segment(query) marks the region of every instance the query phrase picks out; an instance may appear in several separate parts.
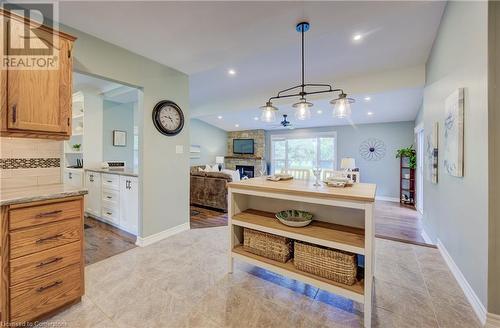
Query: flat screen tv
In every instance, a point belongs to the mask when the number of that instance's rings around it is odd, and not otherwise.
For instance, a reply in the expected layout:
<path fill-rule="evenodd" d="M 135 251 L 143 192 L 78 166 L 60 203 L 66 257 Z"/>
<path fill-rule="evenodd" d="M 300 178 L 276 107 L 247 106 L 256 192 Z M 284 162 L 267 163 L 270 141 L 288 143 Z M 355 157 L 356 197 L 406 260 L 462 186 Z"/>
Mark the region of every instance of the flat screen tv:
<path fill-rule="evenodd" d="M 252 139 L 233 139 L 233 153 L 236 154 L 254 154 L 254 140 Z"/>

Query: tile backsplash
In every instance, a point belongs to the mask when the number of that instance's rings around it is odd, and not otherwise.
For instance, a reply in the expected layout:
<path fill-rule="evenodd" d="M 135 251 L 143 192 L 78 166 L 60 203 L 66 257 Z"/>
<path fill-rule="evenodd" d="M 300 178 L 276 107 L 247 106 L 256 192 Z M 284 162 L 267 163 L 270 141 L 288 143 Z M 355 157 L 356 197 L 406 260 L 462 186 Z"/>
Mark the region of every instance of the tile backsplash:
<path fill-rule="evenodd" d="M 59 141 L 38 139 L 14 138 L 0 138 L 0 183 L 2 188 L 8 188 L 32 186 L 57 183 L 61 183 L 61 161 L 63 150 L 63 142 Z"/>

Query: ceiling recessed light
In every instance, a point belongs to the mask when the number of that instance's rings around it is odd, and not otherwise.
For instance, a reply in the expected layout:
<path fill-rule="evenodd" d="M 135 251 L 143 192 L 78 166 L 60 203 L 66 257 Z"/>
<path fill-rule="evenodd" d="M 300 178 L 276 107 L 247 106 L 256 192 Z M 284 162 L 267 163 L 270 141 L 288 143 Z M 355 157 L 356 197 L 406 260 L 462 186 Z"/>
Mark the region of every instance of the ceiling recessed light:
<path fill-rule="evenodd" d="M 219 115 L 219 116 L 217 117 L 220 121 L 223 117 Z"/>
<path fill-rule="evenodd" d="M 239 124 L 235 124 L 235 127 L 238 128 L 239 126 Z"/>
<path fill-rule="evenodd" d="M 369 116 L 372 116 L 373 114 L 373 112 L 367 112 L 368 117 Z"/>
<path fill-rule="evenodd" d="M 368 96 L 363 99 L 367 102 L 371 100 L 371 97 Z"/>
<path fill-rule="evenodd" d="M 259 120 L 259 117 L 254 117 L 255 122 L 256 121 Z"/>
<path fill-rule="evenodd" d="M 360 34 L 356 34 L 351 38 L 355 41 L 360 41 L 362 39 L 362 35 Z"/>
<path fill-rule="evenodd" d="M 317 114 L 321 114 L 324 112 L 321 110 L 317 110 Z"/>
<path fill-rule="evenodd" d="M 229 69 L 228 72 L 228 74 L 232 76 L 236 75 L 236 71 L 233 69 Z"/>

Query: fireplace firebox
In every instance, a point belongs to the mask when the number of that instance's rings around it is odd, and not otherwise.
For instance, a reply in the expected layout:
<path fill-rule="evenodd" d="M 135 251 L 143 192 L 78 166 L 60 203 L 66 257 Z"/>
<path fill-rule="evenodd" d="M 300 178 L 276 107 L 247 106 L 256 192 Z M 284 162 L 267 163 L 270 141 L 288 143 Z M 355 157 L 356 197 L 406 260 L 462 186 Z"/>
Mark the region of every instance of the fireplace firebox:
<path fill-rule="evenodd" d="M 245 177 L 249 178 L 253 178 L 254 176 L 254 166 L 236 165 L 236 170 L 239 171 L 240 175 L 241 178 Z"/>

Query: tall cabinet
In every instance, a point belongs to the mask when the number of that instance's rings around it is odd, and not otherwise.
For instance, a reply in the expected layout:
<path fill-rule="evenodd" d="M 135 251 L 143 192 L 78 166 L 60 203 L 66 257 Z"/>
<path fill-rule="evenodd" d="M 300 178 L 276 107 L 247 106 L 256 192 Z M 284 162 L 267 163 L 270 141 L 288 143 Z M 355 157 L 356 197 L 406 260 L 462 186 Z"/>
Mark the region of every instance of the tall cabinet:
<path fill-rule="evenodd" d="M 50 69 L 45 68 L 35 69 L 0 69 L 0 135 L 8 137 L 22 137 L 45 138 L 62 140 L 70 138 L 72 125 L 71 112 L 72 82 L 72 53 L 73 43 L 77 38 L 43 26 L 37 29 L 37 37 L 48 44 L 57 43 L 52 47 L 54 63 Z M 7 62 L 11 55 L 8 45 L 19 45 L 24 44 L 23 33 L 14 33 L 18 31 L 23 31 L 28 24 L 34 26 L 38 24 L 21 17 L 0 9 L 0 21 L 3 44 L 0 44 L 0 63 Z"/>

